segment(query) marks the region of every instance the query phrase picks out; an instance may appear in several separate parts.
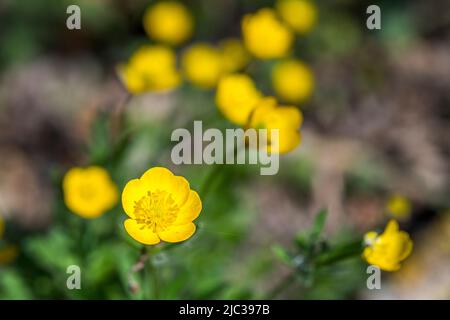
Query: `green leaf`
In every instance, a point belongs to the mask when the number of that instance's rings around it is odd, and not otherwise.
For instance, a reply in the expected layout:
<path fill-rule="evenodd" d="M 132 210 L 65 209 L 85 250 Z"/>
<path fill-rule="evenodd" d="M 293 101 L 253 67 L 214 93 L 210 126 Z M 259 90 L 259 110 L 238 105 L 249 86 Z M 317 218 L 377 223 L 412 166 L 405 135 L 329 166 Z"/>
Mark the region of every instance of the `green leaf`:
<path fill-rule="evenodd" d="M 324 228 L 327 216 L 327 209 L 323 209 L 319 211 L 319 212 L 316 216 L 313 225 L 310 235 L 311 244 L 312 243 L 316 242 L 319 238 Z"/>
<path fill-rule="evenodd" d="M 32 293 L 27 285 L 23 276 L 18 272 L 14 270 L 10 269 L 1 270 L 0 284 L 0 294 L 3 299 L 32 299 L 33 297 Z"/>
<path fill-rule="evenodd" d="M 356 240 L 330 248 L 330 249 L 316 258 L 316 265 L 319 266 L 329 265 L 355 256 L 361 255 L 363 248 L 362 243 L 362 239 L 356 239 Z"/>
<path fill-rule="evenodd" d="M 301 251 L 308 251 L 310 246 L 310 244 L 309 237 L 303 233 L 298 233 L 296 237 L 295 238 L 295 242 L 298 247 Z"/>
<path fill-rule="evenodd" d="M 281 261 L 287 264 L 291 264 L 291 258 L 289 254 L 286 249 L 279 245 L 273 245 L 272 248 L 271 248 L 276 257 Z"/>

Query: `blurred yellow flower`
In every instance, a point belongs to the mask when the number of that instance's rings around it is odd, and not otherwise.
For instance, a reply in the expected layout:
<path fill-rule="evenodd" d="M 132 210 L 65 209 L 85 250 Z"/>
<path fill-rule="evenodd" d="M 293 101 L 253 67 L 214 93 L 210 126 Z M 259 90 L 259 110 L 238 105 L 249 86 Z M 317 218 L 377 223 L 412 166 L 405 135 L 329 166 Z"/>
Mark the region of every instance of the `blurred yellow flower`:
<path fill-rule="evenodd" d="M 180 74 L 176 69 L 176 55 L 170 48 L 159 45 L 145 45 L 138 49 L 131 57 L 127 64 L 119 66 L 118 70 L 122 81 L 130 93 L 137 94 L 152 91 L 158 91 L 172 89 L 179 85 L 181 78 Z"/>
<path fill-rule="evenodd" d="M 290 103 L 298 103 L 309 97 L 312 93 L 314 86 L 314 77 L 309 67 L 300 61 L 295 59 L 289 59 L 281 61 L 275 65 L 272 71 L 272 85 L 277 95 L 283 100 Z"/>
<path fill-rule="evenodd" d="M 187 180 L 180 176 L 175 176 L 172 172 L 165 168 L 159 167 L 154 167 L 145 172 L 139 179 L 134 179 L 128 182 L 125 187 L 122 194 L 122 203 L 124 210 L 129 217 L 124 223 L 125 229 L 132 238 L 141 243 L 149 245 L 157 244 L 162 240 L 168 242 L 178 242 L 183 241 L 189 238 L 194 234 L 196 227 L 193 221 L 197 218 L 201 211 L 202 205 L 201 201 L 197 193 L 191 189 Z"/>
<path fill-rule="evenodd" d="M 182 60 L 182 67 L 184 74 L 189 81 L 195 85 L 205 89 L 209 89 L 215 87 L 224 70 L 222 56 L 219 50 L 209 44 L 203 43 L 199 43 L 191 46 L 183 53 Z"/>
<path fill-rule="evenodd" d="M 0 240 L 3 237 L 5 229 L 5 224 L 4 220 L 0 215 Z"/>
<path fill-rule="evenodd" d="M 258 58 L 263 59 L 279 58 L 287 54 L 291 47 L 293 40 L 293 35 L 290 29 L 278 19 L 274 10 L 266 8 L 264 8 L 253 14 L 245 15 L 242 21 L 242 30 L 244 43 L 249 52 Z"/>
<path fill-rule="evenodd" d="M 388 271 L 394 271 L 399 270 L 401 266 L 400 263 L 404 260 L 412 253 L 413 243 L 408 233 L 399 230 L 398 223 L 394 220 L 390 220 L 387 225 L 384 232 L 380 235 L 373 231 L 366 233 L 365 238 L 365 242 L 367 245 L 363 252 L 363 256 L 368 263 L 377 266 L 383 270 Z"/>
<path fill-rule="evenodd" d="M 411 204 L 409 200 L 403 196 L 396 194 L 391 196 L 388 200 L 386 205 L 386 209 L 388 213 L 389 214 L 395 218 L 400 219 L 404 219 L 409 217 L 411 213 Z"/>
<path fill-rule="evenodd" d="M 270 139 L 270 130 L 278 128 L 279 136 L 278 146 L 273 147 L 273 141 L 268 140 L 268 144 L 267 148 L 269 152 L 287 153 L 293 150 L 300 144 L 301 140 L 300 126 L 301 126 L 303 118 L 301 112 L 295 107 L 291 107 L 277 106 L 277 103 L 275 99 L 271 97 L 267 97 L 260 100 L 256 106 L 250 118 L 249 126 L 258 129 L 264 128 L 269 130 L 268 137 Z"/>
<path fill-rule="evenodd" d="M 173 45 L 178 45 L 190 38 L 193 30 L 193 19 L 190 12 L 182 3 L 175 1 L 163 1 L 155 4 L 147 9 L 144 15 L 143 22 L 144 28 L 147 34 L 153 39 Z"/>
<path fill-rule="evenodd" d="M 241 40 L 236 38 L 229 38 L 222 40 L 219 44 L 220 49 L 223 57 L 223 62 L 225 70 L 230 73 L 239 71 L 243 69 L 250 61 L 250 57 Z"/>
<path fill-rule="evenodd" d="M 113 207 L 118 202 L 118 191 L 116 186 L 111 179 L 109 174 L 104 168 L 96 166 L 91 166 L 86 168 L 75 167 L 69 170 L 64 177 L 63 182 L 64 201 L 69 209 L 76 214 L 84 218 L 95 218 L 100 216 Z"/>
<path fill-rule="evenodd" d="M 251 78 L 246 75 L 240 74 L 230 74 L 230 75 L 223 76 L 219 82 L 216 94 L 216 102 L 220 111 L 224 114 L 224 116 L 232 122 L 242 126 L 247 124 L 250 115 L 261 97 L 261 93 L 257 89 Z"/>
<path fill-rule="evenodd" d="M 0 265 L 5 265 L 10 263 L 16 259 L 19 253 L 19 251 L 16 245 L 7 245 L 5 246 L 0 248 Z"/>
<path fill-rule="evenodd" d="M 301 34 L 309 32 L 313 27 L 316 23 L 317 19 L 317 9 L 315 5 L 309 0 L 278 0 L 276 4 L 276 8 L 279 14 L 284 21 L 295 31 Z"/>

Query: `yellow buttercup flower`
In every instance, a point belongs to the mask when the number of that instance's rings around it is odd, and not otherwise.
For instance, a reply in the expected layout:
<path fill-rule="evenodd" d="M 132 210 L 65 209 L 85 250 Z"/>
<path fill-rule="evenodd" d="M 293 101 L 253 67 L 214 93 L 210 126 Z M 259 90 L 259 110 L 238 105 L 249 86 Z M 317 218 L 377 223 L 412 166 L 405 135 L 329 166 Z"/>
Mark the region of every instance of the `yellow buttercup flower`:
<path fill-rule="evenodd" d="M 173 45 L 177 45 L 182 43 L 191 37 L 193 29 L 193 19 L 191 14 L 187 8 L 182 3 L 175 1 L 164 1 L 155 4 L 147 9 L 144 15 L 143 22 L 144 28 L 147 34 L 153 39 Z"/>
<path fill-rule="evenodd" d="M 230 73 L 236 72 L 241 70 L 248 64 L 250 60 L 250 56 L 241 40 L 234 38 L 229 38 L 221 41 L 219 45 L 223 58 L 223 62 L 225 70 Z"/>
<path fill-rule="evenodd" d="M 297 147 L 301 141 L 300 127 L 303 119 L 300 110 L 294 107 L 277 106 L 277 103 L 275 99 L 271 97 L 267 97 L 260 100 L 256 106 L 250 118 L 249 126 L 255 128 L 259 129 L 263 128 L 268 129 L 268 139 L 271 135 L 270 130 L 274 129 L 278 129 L 278 145 L 276 142 L 268 140 L 268 144 L 267 148 L 269 152 L 288 153 Z"/>
<path fill-rule="evenodd" d="M 309 97 L 312 93 L 314 86 L 314 78 L 310 68 L 300 61 L 295 59 L 289 59 L 280 62 L 275 65 L 272 71 L 272 85 L 277 95 L 283 100 L 290 103 L 298 103 Z"/>
<path fill-rule="evenodd" d="M 0 247 L 0 265 L 5 265 L 10 263 L 16 259 L 19 253 L 19 251 L 16 245 L 15 245 L 10 244 L 3 247 Z"/>
<path fill-rule="evenodd" d="M 313 27 L 316 23 L 318 14 L 316 6 L 309 0 L 278 0 L 276 4 L 276 8 L 279 14 L 284 21 L 295 31 L 301 34 L 309 32 Z"/>
<path fill-rule="evenodd" d="M 293 41 L 293 35 L 290 29 L 286 26 L 278 19 L 274 10 L 266 8 L 264 8 L 253 14 L 245 15 L 242 21 L 242 30 L 244 43 L 251 54 L 258 58 L 263 59 L 279 58 L 286 55 L 290 49 Z"/>
<path fill-rule="evenodd" d="M 365 242 L 368 246 L 363 250 L 363 256 L 368 263 L 377 266 L 383 270 L 388 271 L 395 271 L 400 269 L 401 265 L 400 263 L 404 260 L 412 253 L 413 243 L 408 233 L 399 230 L 398 223 L 394 220 L 390 220 L 387 225 L 384 232 L 380 235 L 373 231 L 369 232 L 365 235 Z"/>
<path fill-rule="evenodd" d="M 262 96 L 260 94 L 251 78 L 246 75 L 240 74 L 230 74 L 221 78 L 218 85 L 216 96 L 216 102 L 220 111 L 231 121 L 239 125 L 244 125 L 248 122 L 249 116 Z"/>
<path fill-rule="evenodd" d="M 197 192 L 191 190 L 188 181 L 184 178 L 180 176 L 176 176 L 166 168 L 158 167 L 154 167 L 145 172 L 139 179 L 134 179 L 128 182 L 125 187 L 122 194 L 122 203 L 124 210 L 129 217 L 124 223 L 125 229 L 132 238 L 141 243 L 149 245 L 157 244 L 162 240 L 168 242 L 178 242 L 183 241 L 189 238 L 194 234 L 196 227 L 193 222 L 201 212 L 202 204 Z"/>
<path fill-rule="evenodd" d="M 97 166 L 91 166 L 86 168 L 75 167 L 69 170 L 64 177 L 63 182 L 64 201 L 69 209 L 76 214 L 84 218 L 95 218 L 100 216 L 113 207 L 118 202 L 118 191 L 116 186 L 105 169 Z"/>
<path fill-rule="evenodd" d="M 386 206 L 387 213 L 398 219 L 404 219 L 409 217 L 411 213 L 411 204 L 409 200 L 403 196 L 396 194 L 397 195 L 392 195 L 388 200 Z"/>
<path fill-rule="evenodd" d="M 191 46 L 185 51 L 182 57 L 182 66 L 184 74 L 188 80 L 195 85 L 205 89 L 209 89 L 215 87 L 224 70 L 223 60 L 220 51 L 211 45 L 204 43 L 199 43 Z"/>
<path fill-rule="evenodd" d="M 138 49 L 131 57 L 127 64 L 119 66 L 119 74 L 128 91 L 134 94 L 138 94 L 146 92 L 167 90 L 175 88 L 180 84 L 181 78 L 180 74 L 176 69 L 176 55 L 170 48 L 159 45 L 145 45 Z"/>

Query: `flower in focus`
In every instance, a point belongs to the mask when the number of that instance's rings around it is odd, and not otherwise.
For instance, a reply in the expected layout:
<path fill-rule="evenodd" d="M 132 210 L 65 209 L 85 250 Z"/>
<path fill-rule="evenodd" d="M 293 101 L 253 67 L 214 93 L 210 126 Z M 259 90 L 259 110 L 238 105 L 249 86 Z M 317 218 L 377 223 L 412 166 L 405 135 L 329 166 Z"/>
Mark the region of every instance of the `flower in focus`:
<path fill-rule="evenodd" d="M 245 15 L 242 21 L 242 30 L 244 43 L 249 52 L 258 58 L 263 59 L 279 58 L 287 54 L 291 47 L 293 40 L 293 35 L 289 28 L 282 23 L 277 17 L 275 11 L 267 8 L 264 8 L 253 14 Z"/>
<path fill-rule="evenodd" d="M 399 195 L 395 194 L 397 195 L 392 195 L 388 200 L 386 206 L 387 213 L 398 219 L 404 219 L 409 217 L 411 213 L 411 204 L 409 200 L 403 196 Z"/>
<path fill-rule="evenodd" d="M 289 59 L 280 62 L 275 65 L 272 71 L 272 85 L 277 95 L 283 100 L 290 103 L 298 103 L 309 97 L 312 93 L 314 86 L 314 79 L 313 74 L 309 68 L 309 67 L 300 61 L 295 59 Z"/>
<path fill-rule="evenodd" d="M 180 176 L 175 176 L 172 172 L 165 168 L 159 167 L 154 167 L 145 172 L 139 179 L 134 179 L 128 182 L 125 187 L 122 194 L 122 203 L 124 210 L 129 217 L 124 223 L 125 229 L 132 238 L 141 243 L 149 245 L 157 244 L 162 240 L 168 242 L 178 242 L 186 240 L 194 234 L 196 227 L 193 222 L 201 212 L 202 204 L 197 192 L 191 190 L 188 181 L 184 178 Z"/>
<path fill-rule="evenodd" d="M 113 207 L 118 202 L 118 191 L 116 186 L 110 177 L 109 173 L 103 168 L 96 166 L 92 166 L 85 168 L 76 167 L 69 170 L 64 177 L 63 182 L 64 201 L 69 209 L 76 214 L 84 218 L 95 218 L 100 216 Z"/>
<path fill-rule="evenodd" d="M 246 75 L 240 74 L 230 74 L 230 75 L 223 76 L 219 82 L 216 94 L 216 102 L 220 111 L 232 122 L 244 126 L 248 121 L 249 117 L 255 106 L 261 97 L 261 93 L 257 89 L 251 78 Z"/>
<path fill-rule="evenodd" d="M 2 247 L 0 247 L 0 265 L 5 265 L 10 263 L 15 260 L 19 253 L 19 251 L 16 245 L 10 244 Z"/>
<path fill-rule="evenodd" d="M 276 4 L 276 8 L 278 12 L 282 19 L 295 31 L 301 34 L 307 33 L 312 29 L 315 24 L 317 20 L 317 10 L 315 5 L 309 0 L 278 0 Z"/>
<path fill-rule="evenodd" d="M 239 71 L 243 69 L 248 63 L 250 59 L 250 57 L 241 40 L 234 38 L 229 38 L 222 40 L 219 44 L 220 49 L 223 57 L 223 62 L 225 70 L 230 73 Z"/>
<path fill-rule="evenodd" d="M 195 85 L 205 89 L 209 89 L 215 87 L 224 70 L 222 57 L 220 51 L 212 46 L 204 43 L 200 43 L 190 46 L 184 53 L 182 57 L 182 65 L 183 71 L 187 79 Z"/>
<path fill-rule="evenodd" d="M 399 230 L 398 223 L 394 220 L 390 220 L 387 225 L 383 233 L 380 235 L 373 231 L 366 233 L 365 238 L 365 242 L 367 245 L 363 252 L 363 256 L 368 263 L 377 266 L 383 270 L 388 271 L 394 271 L 399 270 L 401 266 L 400 263 L 404 260 L 412 253 L 413 243 L 408 233 Z"/>
<path fill-rule="evenodd" d="M 147 34 L 153 39 L 164 42 L 171 45 L 177 45 L 187 40 L 192 35 L 193 25 L 193 20 L 191 15 L 187 8 L 182 3 L 175 1 L 163 1 L 155 4 L 147 9 L 144 15 L 143 22 L 144 28 Z"/>
<path fill-rule="evenodd" d="M 270 152 L 276 152 L 281 154 L 290 152 L 300 144 L 301 138 L 300 127 L 302 123 L 302 113 L 295 107 L 291 107 L 277 106 L 277 103 L 275 99 L 271 97 L 267 97 L 260 100 L 256 106 L 250 118 L 249 126 L 258 129 L 264 128 L 268 130 L 268 143 L 267 150 Z M 278 128 L 278 145 L 270 140 L 271 135 L 270 130 Z"/>
<path fill-rule="evenodd" d="M 181 78 L 180 74 L 176 69 L 176 55 L 172 50 L 164 46 L 158 45 L 151 46 L 145 45 L 138 49 L 131 57 L 127 64 L 119 66 L 119 74 L 123 83 L 130 93 L 137 94 L 152 91 L 160 91 L 174 88 L 179 85 Z"/>

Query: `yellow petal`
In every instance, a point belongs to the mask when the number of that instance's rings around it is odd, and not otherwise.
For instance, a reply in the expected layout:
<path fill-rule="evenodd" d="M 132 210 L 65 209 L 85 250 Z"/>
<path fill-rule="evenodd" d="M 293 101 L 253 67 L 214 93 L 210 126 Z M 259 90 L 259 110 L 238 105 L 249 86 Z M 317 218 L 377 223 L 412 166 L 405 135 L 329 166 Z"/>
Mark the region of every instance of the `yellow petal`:
<path fill-rule="evenodd" d="M 135 217 L 134 212 L 134 207 L 136 202 L 146 195 L 148 191 L 139 179 L 133 179 L 128 182 L 125 187 L 122 193 L 122 205 L 126 213 L 129 217 L 133 218 Z"/>
<path fill-rule="evenodd" d="M 384 231 L 384 234 L 394 233 L 398 231 L 399 230 L 399 226 L 396 220 L 391 219 L 388 223 Z"/>
<path fill-rule="evenodd" d="M 187 224 L 191 222 L 197 218 L 200 213 L 202 209 L 202 203 L 199 196 L 195 191 L 191 190 L 188 199 L 185 204 L 181 207 L 174 225 L 180 225 Z"/>
<path fill-rule="evenodd" d="M 188 181 L 184 178 L 180 176 L 176 176 L 169 170 L 165 168 L 161 167 L 155 167 L 146 171 L 139 180 L 145 185 L 145 188 L 149 191 L 164 190 L 171 194 L 174 201 L 181 207 L 186 201 L 188 199 L 190 187 Z"/>
<path fill-rule="evenodd" d="M 378 235 L 378 233 L 374 231 L 368 231 L 364 236 L 364 243 L 367 245 L 372 245 L 375 241 Z"/>
<path fill-rule="evenodd" d="M 195 233 L 196 227 L 192 222 L 188 224 L 176 226 L 173 226 L 169 228 L 163 232 L 159 232 L 158 235 L 163 241 L 170 242 L 180 242 L 185 240 L 189 238 Z"/>
<path fill-rule="evenodd" d="M 141 226 L 134 220 L 132 219 L 128 219 L 124 221 L 124 226 L 129 235 L 134 239 L 139 242 L 143 244 L 149 245 L 153 245 L 159 243 L 160 241 L 158 235 L 154 233 L 147 228 L 145 228 L 141 229 Z"/>
<path fill-rule="evenodd" d="M 300 110 L 294 107 L 286 107 L 280 106 L 277 110 L 285 125 L 287 127 L 298 129 L 301 125 L 303 120 Z"/>
<path fill-rule="evenodd" d="M 271 144 L 267 148 L 269 152 L 279 153 L 282 154 L 287 153 L 293 150 L 300 144 L 301 140 L 301 136 L 300 132 L 293 130 L 283 129 L 279 129 L 279 143 L 277 147 L 272 141 Z"/>
<path fill-rule="evenodd" d="M 399 260 L 401 261 L 405 259 L 411 254 L 413 247 L 413 243 L 408 234 L 407 232 L 402 231 L 400 232 L 400 236 L 402 239 L 403 245 L 403 249 L 400 255 L 399 256 Z"/>

